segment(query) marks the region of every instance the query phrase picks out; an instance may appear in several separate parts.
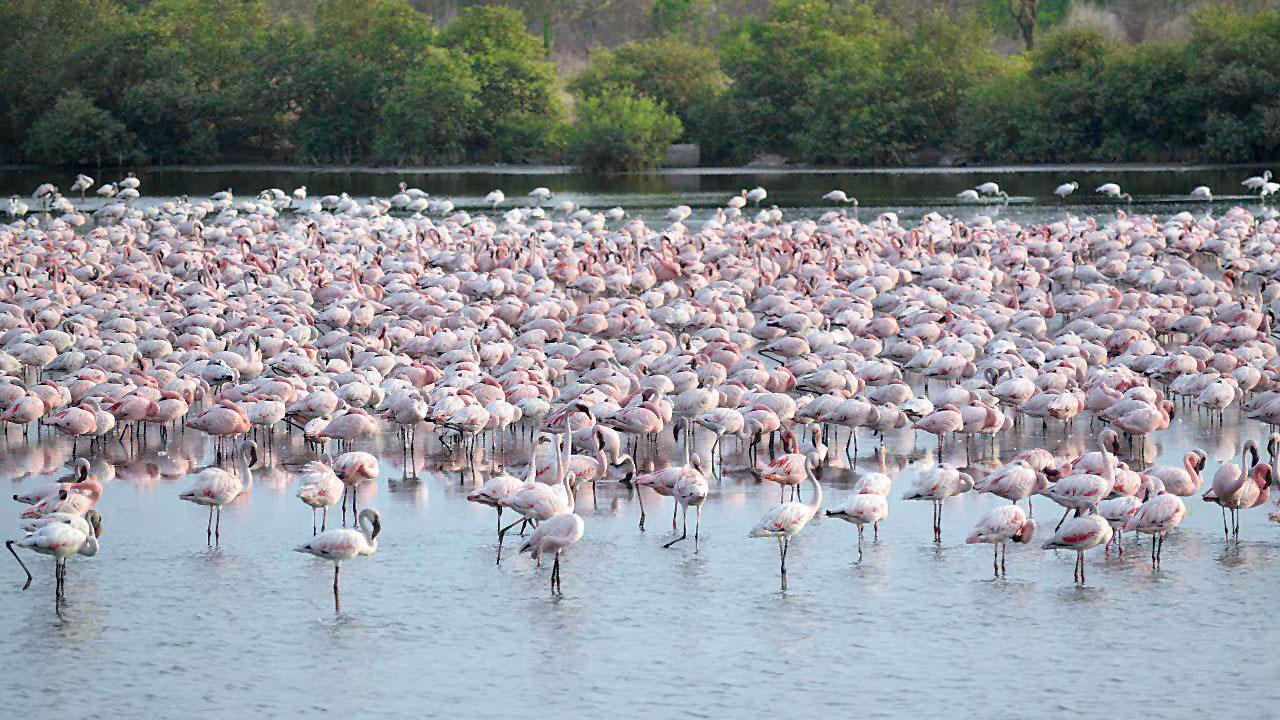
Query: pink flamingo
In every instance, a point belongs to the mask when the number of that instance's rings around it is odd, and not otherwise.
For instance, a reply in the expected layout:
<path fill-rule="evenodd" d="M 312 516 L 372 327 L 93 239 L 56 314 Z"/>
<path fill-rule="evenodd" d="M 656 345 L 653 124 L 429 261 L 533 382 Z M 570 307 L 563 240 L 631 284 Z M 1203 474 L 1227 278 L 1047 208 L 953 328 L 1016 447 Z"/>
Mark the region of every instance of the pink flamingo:
<path fill-rule="evenodd" d="M 933 530 L 935 542 L 941 542 L 941 526 L 942 504 L 949 497 L 956 496 L 973 489 L 974 481 L 970 475 L 961 471 L 953 465 L 943 463 L 920 474 L 911 487 L 902 497 L 906 500 L 927 500 L 933 504 Z"/>
<path fill-rule="evenodd" d="M 341 499 L 345 491 L 345 486 L 329 466 L 317 461 L 312 461 L 303 467 L 302 477 L 303 483 L 296 496 L 313 510 L 313 535 L 317 535 L 316 526 L 316 510 L 323 510 L 320 528 L 323 532 L 327 523 L 327 509 Z"/>
<path fill-rule="evenodd" d="M 1077 555 L 1073 578 L 1080 584 L 1085 584 L 1085 563 L 1084 554 L 1086 550 L 1109 543 L 1113 534 L 1112 526 L 1103 518 L 1095 513 L 1081 514 L 1084 510 L 1078 508 L 1076 516 L 1062 523 L 1051 538 L 1042 545 L 1043 549 L 1053 549 L 1062 548 L 1076 551 Z"/>
<path fill-rule="evenodd" d="M 1125 523 L 1124 529 L 1152 535 L 1152 560 L 1153 568 L 1157 568 L 1161 565 L 1162 548 L 1165 536 L 1179 525 L 1186 516 L 1186 508 L 1181 498 L 1166 491 L 1160 484 L 1160 480 L 1152 478 L 1146 483 L 1144 489 L 1144 500 L 1141 505 Z"/>
<path fill-rule="evenodd" d="M 966 539 L 966 544 L 985 543 L 992 543 L 994 552 L 993 561 L 995 576 L 1007 575 L 1005 560 L 1007 553 L 1007 544 L 1011 541 L 1025 544 L 1031 542 L 1036 526 L 1034 520 L 1029 518 L 1021 508 L 1015 504 L 998 506 L 982 516 L 973 530 Z"/>
<path fill-rule="evenodd" d="M 377 538 L 381 530 L 380 516 L 376 509 L 368 508 L 360 512 L 356 522 L 359 529 L 342 528 L 323 532 L 314 536 L 307 542 L 295 548 L 296 552 L 309 554 L 334 563 L 334 581 L 333 585 L 335 605 L 335 612 L 340 610 L 339 587 L 339 575 L 341 563 L 363 556 L 371 556 L 377 552 Z"/>
<path fill-rule="evenodd" d="M 810 502 L 799 502 L 793 501 L 780 504 L 766 512 L 749 533 L 748 537 L 772 537 L 778 539 L 781 567 L 781 585 L 785 592 L 787 586 L 786 557 L 791 538 L 801 531 L 815 515 L 821 506 L 823 494 L 822 487 L 816 478 L 809 472 L 809 480 L 814 484 L 814 494 Z"/>
<path fill-rule="evenodd" d="M 190 490 L 178 496 L 182 500 L 209 507 L 209 521 L 207 529 L 207 541 L 210 546 L 220 543 L 220 522 L 221 510 L 224 505 L 233 501 L 253 485 L 252 467 L 258 459 L 256 442 L 248 441 L 241 444 L 236 455 L 237 467 L 233 473 L 217 467 L 209 467 L 197 474 Z M 215 510 L 217 515 L 216 526 L 214 520 Z"/>
<path fill-rule="evenodd" d="M 333 470 L 345 486 L 342 503 L 343 523 L 346 524 L 346 497 L 350 495 L 353 521 L 357 516 L 358 485 L 366 481 L 376 479 L 380 474 L 380 464 L 377 458 L 370 453 L 359 451 L 349 451 L 338 456 L 333 462 Z"/>
<path fill-rule="evenodd" d="M 1217 503 L 1223 508 L 1224 536 L 1238 538 L 1239 534 L 1238 510 L 1256 507 L 1265 503 L 1269 496 L 1269 486 L 1271 474 L 1271 466 L 1258 462 L 1258 452 L 1256 444 L 1250 439 L 1242 450 L 1242 465 L 1223 464 L 1215 474 L 1211 489 L 1202 496 L 1203 501 Z M 1250 456 L 1249 471 L 1245 472 L 1244 456 Z M 1228 531 L 1226 513 L 1229 509 L 1231 514 L 1231 527 Z"/>

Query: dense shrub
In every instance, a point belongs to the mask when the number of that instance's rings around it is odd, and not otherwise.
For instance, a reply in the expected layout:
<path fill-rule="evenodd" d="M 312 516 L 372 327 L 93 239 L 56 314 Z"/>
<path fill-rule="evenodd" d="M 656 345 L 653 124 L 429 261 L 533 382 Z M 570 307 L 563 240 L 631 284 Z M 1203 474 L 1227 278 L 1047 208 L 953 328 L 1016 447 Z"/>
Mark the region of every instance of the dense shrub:
<path fill-rule="evenodd" d="M 542 42 L 526 31 L 523 16 L 515 10 L 493 6 L 467 8 L 443 31 L 441 45 L 466 57 L 473 76 L 479 80 L 478 113 L 485 121 L 472 127 L 468 148 L 491 158 L 498 154 L 499 129 L 503 127 L 549 125 L 559 121 L 563 113 L 557 90 L 557 80 L 554 64 L 545 61 Z"/>
<path fill-rule="evenodd" d="M 710 107 L 728 87 L 728 78 L 722 71 L 715 53 L 710 47 L 699 47 L 673 35 L 626 43 L 612 50 L 600 49 L 592 52 L 588 66 L 570 83 L 570 89 L 581 97 L 588 97 L 613 88 L 628 87 L 661 103 L 682 121 L 687 135 L 694 141 L 719 130 L 706 127 L 701 119 L 710 111 Z"/>
<path fill-rule="evenodd" d="M 136 155 L 135 141 L 124 125 L 104 110 L 95 106 L 89 98 L 78 90 L 68 90 L 59 97 L 51 109 L 39 118 L 33 125 L 25 146 L 25 153 L 50 164 L 77 165 L 112 163 L 123 164 L 134 160 Z"/>
<path fill-rule="evenodd" d="M 444 49 L 430 48 L 418 60 L 399 85 L 393 88 L 382 108 L 376 143 L 378 154 L 383 159 L 395 162 L 427 163 L 434 162 L 455 162 L 461 159 L 464 142 L 476 121 L 480 83 L 472 74 L 467 64 Z"/>
<path fill-rule="evenodd" d="M 651 98 L 623 88 L 605 90 L 582 100 L 577 107 L 577 121 L 571 132 L 571 151 L 576 161 L 588 168 L 597 170 L 642 169 L 661 165 L 668 147 L 683 132 L 680 120 Z"/>

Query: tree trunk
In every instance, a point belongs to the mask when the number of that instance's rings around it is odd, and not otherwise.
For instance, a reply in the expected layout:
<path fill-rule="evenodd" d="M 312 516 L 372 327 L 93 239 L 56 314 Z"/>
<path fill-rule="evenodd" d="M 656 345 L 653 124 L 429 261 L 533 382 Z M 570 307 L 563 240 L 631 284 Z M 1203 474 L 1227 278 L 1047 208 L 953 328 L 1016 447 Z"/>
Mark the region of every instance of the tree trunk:
<path fill-rule="evenodd" d="M 1040 0 L 1008 0 L 1009 11 L 1018 26 L 1024 42 L 1026 51 L 1034 49 L 1034 37 L 1035 29 L 1038 19 L 1038 11 Z"/>

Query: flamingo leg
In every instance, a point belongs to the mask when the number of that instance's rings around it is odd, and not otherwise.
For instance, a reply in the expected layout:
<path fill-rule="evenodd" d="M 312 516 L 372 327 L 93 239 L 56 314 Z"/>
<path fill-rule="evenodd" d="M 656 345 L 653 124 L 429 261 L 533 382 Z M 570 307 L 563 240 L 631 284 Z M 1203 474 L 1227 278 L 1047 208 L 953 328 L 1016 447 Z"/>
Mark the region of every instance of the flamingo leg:
<path fill-rule="evenodd" d="M 207 544 L 212 547 L 212 528 L 214 508 L 211 504 L 209 507 L 209 515 L 207 527 Z"/>
<path fill-rule="evenodd" d="M 780 538 L 780 550 L 781 572 L 781 584 L 782 590 L 786 591 L 786 556 L 789 545 L 789 538 Z"/>
<path fill-rule="evenodd" d="M 217 517 L 215 523 L 215 545 L 220 546 L 220 528 L 221 506 L 217 506 Z"/>
<path fill-rule="evenodd" d="M 313 507 L 313 538 L 317 534 L 316 511 L 317 509 Z"/>
<path fill-rule="evenodd" d="M 680 537 L 674 539 L 668 542 L 663 545 L 664 548 L 669 548 L 678 542 L 687 538 L 687 505 L 684 509 L 683 518 L 683 531 Z"/>
<path fill-rule="evenodd" d="M 997 544 L 993 544 L 993 565 L 995 577 L 999 578 L 1000 574 L 1000 569 L 998 560 L 999 552 L 999 543 L 995 543 Z"/>
<path fill-rule="evenodd" d="M 857 542 L 858 559 L 860 563 L 863 558 L 863 539 L 865 526 L 861 524 L 858 525 Z"/>
<path fill-rule="evenodd" d="M 335 612 L 340 612 L 339 584 L 339 578 L 340 564 L 335 562 L 334 571 L 334 580 L 333 587 L 335 606 Z"/>
<path fill-rule="evenodd" d="M 1065 521 L 1065 520 L 1070 513 L 1072 509 L 1068 507 L 1064 512 L 1064 514 L 1055 528 L 1055 532 L 1058 530 Z"/>
<path fill-rule="evenodd" d="M 32 576 L 30 572 L 14 549 L 14 541 L 10 540 L 5 543 L 9 551 L 17 561 L 27 577 L 26 581 L 22 589 L 25 590 L 29 587 L 32 582 Z"/>
<path fill-rule="evenodd" d="M 637 484 L 635 488 L 640 507 L 640 512 L 639 529 L 644 532 L 646 514 L 643 499 L 643 489 Z"/>
<path fill-rule="evenodd" d="M 327 524 L 327 506 L 323 508 L 322 512 L 321 527 L 321 531 L 325 531 Z"/>
<path fill-rule="evenodd" d="M 500 506 L 497 507 L 497 525 L 499 544 L 498 543 L 496 564 L 500 566 L 503 544 L 503 529 L 501 520 L 502 516 L 503 508 Z"/>
<path fill-rule="evenodd" d="M 501 544 L 506 533 L 514 526 L 521 523 L 527 523 L 527 519 L 521 518 L 504 527 L 500 526 L 498 535 L 500 544 Z M 500 513 L 499 515 L 499 524 L 500 522 Z M 521 531 L 523 533 L 523 526 Z"/>

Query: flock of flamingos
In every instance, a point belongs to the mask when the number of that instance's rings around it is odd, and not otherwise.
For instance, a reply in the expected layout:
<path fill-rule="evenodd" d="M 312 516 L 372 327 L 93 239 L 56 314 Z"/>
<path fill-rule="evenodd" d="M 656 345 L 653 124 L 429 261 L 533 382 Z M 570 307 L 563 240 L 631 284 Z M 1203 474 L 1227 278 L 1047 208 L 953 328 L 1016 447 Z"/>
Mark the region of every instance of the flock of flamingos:
<path fill-rule="evenodd" d="M 777 209 L 746 210 L 768 196 L 763 188 L 744 191 L 699 223 L 683 205 L 659 223 L 576 207 L 540 187 L 517 205 L 495 190 L 485 201 L 493 212 L 474 215 L 412 187 L 388 198 L 307 197 L 306 189 L 139 202 L 139 180 L 131 175 L 98 191 L 109 200 L 90 214 L 45 184 L 34 195 L 43 210 L 0 227 L 0 406 L 8 444 L 55 431 L 71 438 L 73 455 L 178 432 L 207 434 L 215 462 L 193 475 L 180 499 L 207 509 L 206 543 L 220 545 L 221 510 L 252 486 L 255 466 L 279 433 L 302 433 L 315 458 L 299 469 L 297 497 L 312 511 L 313 529 L 295 549 L 333 563 L 335 607 L 342 563 L 376 553 L 382 520 L 374 508 L 359 508 L 359 486 L 380 479 L 379 459 L 359 448 L 394 428 L 408 454 L 425 428 L 461 461 L 471 501 L 496 508 L 499 556 L 507 534 L 520 533 L 519 550 L 551 561 L 551 591 L 559 594 L 561 555 L 585 537 L 576 497 L 602 482 L 624 482 L 636 493 L 640 529 L 658 497 L 672 498 L 672 545 L 697 542 L 702 511 L 724 471 L 724 444 L 733 440 L 747 477 L 780 486 L 780 498 L 747 533 L 776 540 L 783 589 L 789 543 L 819 513 L 856 525 L 860 556 L 865 526 L 877 533 L 895 479 L 885 466 L 884 434 L 910 428 L 935 437 L 938 451 L 902 497 L 933 503 L 936 542 L 945 500 L 970 491 L 1004 498 L 973 527 L 966 542 L 992 544 L 994 574 L 1003 575 L 1008 543 L 1032 543 L 1076 553 L 1075 581 L 1084 584 L 1086 551 L 1123 552 L 1125 532 L 1150 535 L 1152 565 L 1160 565 L 1164 536 L 1178 529 L 1193 495 L 1220 506 L 1227 540 L 1239 535 L 1239 513 L 1267 504 L 1280 438 L 1280 365 L 1270 329 L 1280 298 L 1280 222 L 1235 206 L 1220 215 L 1074 217 L 1036 226 L 983 218 L 969 223 L 931 213 L 910 228 L 891 213 L 860 220 L 842 190 L 824 196 L 843 206 L 815 218 L 784 219 Z M 67 478 L 18 493 L 25 535 L 6 544 L 32 582 L 19 548 L 52 557 L 59 603 L 69 558 L 99 553 L 104 486 L 83 456 Z M 1205 451 L 1162 457 L 1156 439 L 1181 410 L 1221 421 L 1224 411 L 1242 415 L 1249 439 L 1240 458 L 1207 472 Z M 1043 448 L 1022 449 L 990 473 L 942 462 L 948 442 L 971 452 L 1030 423 L 1089 435 L 1089 452 L 1066 458 Z M 859 441 L 873 447 L 879 470 L 856 473 L 851 493 L 824 506 L 823 468 L 856 460 Z M 513 476 L 485 448 L 527 439 L 527 467 Z M 1030 506 L 1037 495 L 1062 507 L 1039 532 Z M 82 175 L 71 189 L 82 194 L 95 183 Z"/>

